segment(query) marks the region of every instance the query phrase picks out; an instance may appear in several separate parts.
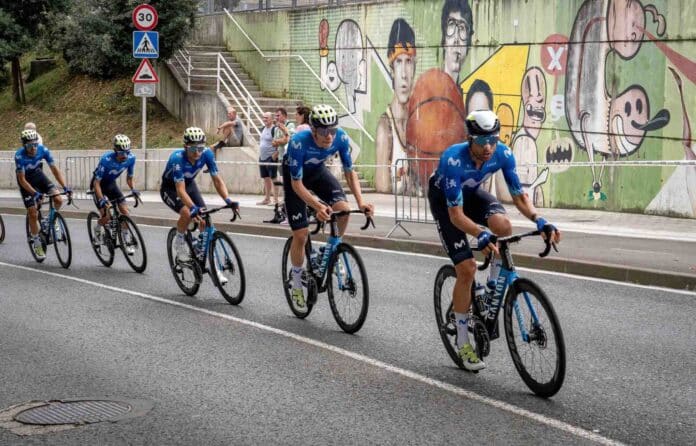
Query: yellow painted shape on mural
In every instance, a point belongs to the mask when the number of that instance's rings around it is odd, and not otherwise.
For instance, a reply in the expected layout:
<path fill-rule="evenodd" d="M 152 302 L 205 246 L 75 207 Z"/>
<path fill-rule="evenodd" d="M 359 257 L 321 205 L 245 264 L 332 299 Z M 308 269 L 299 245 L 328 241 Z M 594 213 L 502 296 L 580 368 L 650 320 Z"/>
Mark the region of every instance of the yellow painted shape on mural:
<path fill-rule="evenodd" d="M 527 67 L 529 51 L 529 46 L 521 45 L 502 46 L 460 83 L 463 93 L 463 99 L 466 105 L 466 93 L 476 79 L 480 79 L 488 83 L 493 93 L 494 103 L 493 111 L 501 111 L 501 127 L 513 129 L 518 121 L 521 104 L 521 86 L 523 77 Z M 510 108 L 504 106 L 500 107 L 506 103 Z"/>

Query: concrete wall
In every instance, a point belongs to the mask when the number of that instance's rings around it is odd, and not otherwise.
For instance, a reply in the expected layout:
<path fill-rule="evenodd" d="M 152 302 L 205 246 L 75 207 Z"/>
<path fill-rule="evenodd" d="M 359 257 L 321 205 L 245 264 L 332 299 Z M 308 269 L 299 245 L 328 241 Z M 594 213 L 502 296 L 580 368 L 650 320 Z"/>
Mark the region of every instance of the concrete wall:
<path fill-rule="evenodd" d="M 260 47 L 270 54 L 301 54 L 377 140 L 373 142 L 363 136 L 348 119 L 341 120 L 359 149 L 358 163 L 389 164 L 404 154 L 417 158 L 437 157 L 449 145 L 465 138 L 463 119 L 468 111 L 483 107 L 497 111 L 503 125 L 502 138 L 520 162 L 552 163 L 548 166 L 518 168 L 518 173 L 539 206 L 578 207 L 696 217 L 696 166 L 638 167 L 611 166 L 618 161 L 696 160 L 696 148 L 689 128 L 696 106 L 696 21 L 692 0 L 497 0 L 406 0 L 374 4 L 234 14 L 236 19 Z M 229 19 L 223 25 L 226 45 L 267 94 L 292 97 L 311 103 L 335 101 L 297 60 L 263 61 Z M 399 179 L 412 194 L 423 190 L 433 165 L 426 163 L 421 174 L 412 169 Z M 392 174 L 387 167 L 362 171 L 382 192 L 391 190 Z M 572 161 L 607 161 L 608 167 L 570 167 Z M 505 200 L 508 194 L 499 178 L 487 187 Z M 450 9 L 458 10 L 449 29 L 447 20 Z M 395 95 L 393 85 L 401 86 L 403 93 Z M 389 108 L 396 119 L 391 122 L 385 111 Z"/>
<path fill-rule="evenodd" d="M 226 15 L 223 13 L 219 13 L 200 17 L 194 29 L 192 35 L 192 41 L 199 45 L 203 45 L 220 46 L 224 45 L 223 32 L 224 23 L 226 19 Z"/>

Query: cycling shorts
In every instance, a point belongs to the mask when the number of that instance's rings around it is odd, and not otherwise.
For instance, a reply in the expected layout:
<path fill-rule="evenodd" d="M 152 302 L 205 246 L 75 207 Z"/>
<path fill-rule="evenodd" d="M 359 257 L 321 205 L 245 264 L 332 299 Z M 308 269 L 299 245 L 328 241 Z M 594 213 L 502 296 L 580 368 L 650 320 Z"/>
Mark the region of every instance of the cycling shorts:
<path fill-rule="evenodd" d="M 111 201 L 116 199 L 116 203 L 119 204 L 125 202 L 124 195 L 115 181 L 103 182 L 105 181 L 101 180 L 100 185 L 103 196 L 104 196 Z M 95 193 L 92 197 L 96 207 L 99 208 L 99 201 Z M 90 182 L 90 191 L 94 191 L 94 184 L 96 180 L 93 176 Z"/>
<path fill-rule="evenodd" d="M 28 183 L 37 191 L 43 194 L 48 194 L 55 191 L 56 187 L 46 176 L 41 170 L 37 170 L 30 177 L 25 177 Z M 32 194 L 25 190 L 20 185 L 19 188 L 25 208 L 29 208 L 35 205 Z"/>
<path fill-rule="evenodd" d="M 175 183 L 170 181 L 163 181 L 160 191 L 160 195 L 164 203 L 175 212 L 179 213 L 184 206 L 183 202 L 177 195 Z M 195 205 L 201 208 L 207 207 L 198 188 L 197 184 L 193 181 L 186 183 L 185 190 Z"/>
<path fill-rule="evenodd" d="M 474 256 L 468 242 L 468 235 L 453 224 L 450 219 L 445 196 L 441 189 L 436 185 L 435 176 L 430 176 L 428 195 L 431 212 L 436 223 L 441 242 L 447 254 L 455 265 Z M 464 214 L 477 224 L 488 227 L 488 219 L 495 214 L 506 214 L 505 209 L 494 196 L 480 188 L 464 194 L 463 205 Z"/>
<path fill-rule="evenodd" d="M 324 166 L 323 166 L 303 176 L 302 181 L 303 185 L 309 190 L 315 193 L 322 201 L 331 206 L 340 201 L 347 201 L 346 196 L 340 183 L 336 177 Z M 284 163 L 282 167 L 283 179 L 284 198 L 287 215 L 291 229 L 295 230 L 308 227 L 307 212 L 307 205 L 294 191 L 292 187 L 292 182 L 289 167 Z"/>

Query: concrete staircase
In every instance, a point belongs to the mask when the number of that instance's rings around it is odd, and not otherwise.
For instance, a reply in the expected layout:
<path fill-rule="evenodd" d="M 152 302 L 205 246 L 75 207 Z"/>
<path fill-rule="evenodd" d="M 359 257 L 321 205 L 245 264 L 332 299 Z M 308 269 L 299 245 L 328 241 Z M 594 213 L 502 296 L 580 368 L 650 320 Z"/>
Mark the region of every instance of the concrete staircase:
<path fill-rule="evenodd" d="M 363 176 L 361 172 L 356 170 L 361 188 L 362 193 L 375 193 L 376 189 L 370 186 L 367 180 Z M 350 191 L 345 180 L 344 176 L 341 174 L 340 178 L 340 182 L 344 192 L 349 193 Z"/>
<path fill-rule="evenodd" d="M 215 92 L 217 87 L 216 73 L 217 67 L 217 53 L 221 54 L 226 62 L 239 78 L 245 87 L 257 102 L 264 112 L 273 112 L 279 107 L 285 107 L 291 119 L 294 115 L 295 107 L 301 103 L 299 100 L 265 97 L 255 81 L 251 79 L 234 57 L 225 47 L 217 46 L 190 45 L 186 47 L 190 55 L 192 67 L 191 90 L 203 92 Z M 220 92 L 226 96 L 230 104 L 236 108 L 239 116 L 248 127 L 248 111 L 236 105 L 235 101 L 223 87 Z M 205 78 L 193 77 L 198 75 L 209 76 Z M 230 88 L 236 93 L 235 88 Z"/>

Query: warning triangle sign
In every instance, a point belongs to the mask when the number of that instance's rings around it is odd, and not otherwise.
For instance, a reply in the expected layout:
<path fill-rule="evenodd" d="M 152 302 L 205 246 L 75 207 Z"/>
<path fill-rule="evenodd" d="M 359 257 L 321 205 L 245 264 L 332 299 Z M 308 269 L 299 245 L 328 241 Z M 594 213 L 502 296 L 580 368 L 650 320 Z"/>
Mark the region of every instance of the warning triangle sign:
<path fill-rule="evenodd" d="M 157 56 L 158 52 L 150 38 L 147 33 L 144 33 L 143 36 L 134 52 L 135 53 L 143 55 L 152 55 Z"/>
<path fill-rule="evenodd" d="M 158 83 L 159 79 L 152 65 L 149 61 L 149 59 L 143 59 L 139 67 L 131 80 L 135 83 Z"/>

